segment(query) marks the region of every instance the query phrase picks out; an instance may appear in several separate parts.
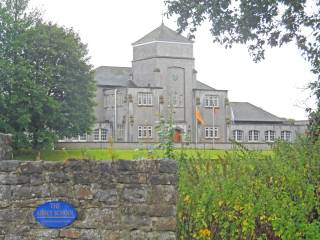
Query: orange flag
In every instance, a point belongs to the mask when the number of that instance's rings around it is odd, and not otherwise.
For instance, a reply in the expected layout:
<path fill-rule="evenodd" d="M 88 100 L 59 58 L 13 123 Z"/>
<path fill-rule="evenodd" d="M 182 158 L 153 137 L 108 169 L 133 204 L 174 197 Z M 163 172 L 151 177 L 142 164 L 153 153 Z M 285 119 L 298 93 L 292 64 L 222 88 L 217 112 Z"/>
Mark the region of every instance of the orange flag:
<path fill-rule="evenodd" d="M 198 123 L 203 124 L 204 124 L 204 121 L 200 112 L 197 108 L 196 111 L 195 115 L 196 119 L 198 122 Z"/>

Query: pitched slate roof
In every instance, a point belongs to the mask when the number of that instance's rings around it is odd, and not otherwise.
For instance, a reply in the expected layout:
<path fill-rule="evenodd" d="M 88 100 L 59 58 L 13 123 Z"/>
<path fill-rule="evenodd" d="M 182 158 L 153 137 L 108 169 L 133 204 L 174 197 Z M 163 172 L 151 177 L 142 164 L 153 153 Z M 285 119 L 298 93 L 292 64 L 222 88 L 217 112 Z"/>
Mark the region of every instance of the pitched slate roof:
<path fill-rule="evenodd" d="M 235 121 L 256 122 L 282 122 L 285 120 L 283 119 L 278 117 L 248 102 L 230 102 L 231 111 L 233 112 L 234 120 Z"/>
<path fill-rule="evenodd" d="M 106 86 L 111 86 L 128 87 L 135 86 L 135 85 L 131 80 L 132 69 L 128 67 L 118 67 L 106 66 L 102 66 L 95 69 L 95 80 L 97 85 Z"/>
<path fill-rule="evenodd" d="M 183 36 L 179 34 L 175 31 L 169 28 L 162 23 L 159 27 L 155 29 L 140 39 L 132 44 L 132 45 L 136 45 L 150 42 L 157 41 L 167 41 L 172 42 L 189 43 L 193 43 L 192 41 Z"/>
<path fill-rule="evenodd" d="M 196 81 L 196 88 L 194 89 L 199 90 L 217 90 L 199 81 Z"/>

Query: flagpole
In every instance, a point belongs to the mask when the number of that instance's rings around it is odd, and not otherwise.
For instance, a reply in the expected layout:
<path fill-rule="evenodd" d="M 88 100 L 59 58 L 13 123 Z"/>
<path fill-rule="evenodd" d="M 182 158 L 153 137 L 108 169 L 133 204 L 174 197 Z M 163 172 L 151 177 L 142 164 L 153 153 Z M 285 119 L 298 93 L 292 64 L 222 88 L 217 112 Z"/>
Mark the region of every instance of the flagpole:
<path fill-rule="evenodd" d="M 198 135 L 198 122 L 197 117 L 195 118 L 196 122 L 196 129 L 195 136 L 196 138 L 195 143 L 197 149 Z M 196 108 L 196 113 L 198 110 L 196 106 Z"/>
<path fill-rule="evenodd" d="M 213 131 L 212 145 L 212 149 L 214 149 L 215 139 L 214 141 L 215 133 L 215 126 L 214 128 L 215 124 L 215 120 L 214 122 L 215 118 L 215 111 L 214 113 L 215 107 L 213 103 L 212 117 Z"/>

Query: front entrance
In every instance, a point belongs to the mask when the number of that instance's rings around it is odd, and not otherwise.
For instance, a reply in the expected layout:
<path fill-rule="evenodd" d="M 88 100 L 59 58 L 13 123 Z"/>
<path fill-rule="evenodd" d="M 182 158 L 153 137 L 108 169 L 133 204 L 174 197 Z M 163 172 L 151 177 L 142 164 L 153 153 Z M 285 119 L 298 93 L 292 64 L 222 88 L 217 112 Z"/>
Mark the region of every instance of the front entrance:
<path fill-rule="evenodd" d="M 179 129 L 175 129 L 175 131 L 173 137 L 173 142 L 176 143 L 181 143 L 182 138 L 181 135 L 182 131 Z"/>

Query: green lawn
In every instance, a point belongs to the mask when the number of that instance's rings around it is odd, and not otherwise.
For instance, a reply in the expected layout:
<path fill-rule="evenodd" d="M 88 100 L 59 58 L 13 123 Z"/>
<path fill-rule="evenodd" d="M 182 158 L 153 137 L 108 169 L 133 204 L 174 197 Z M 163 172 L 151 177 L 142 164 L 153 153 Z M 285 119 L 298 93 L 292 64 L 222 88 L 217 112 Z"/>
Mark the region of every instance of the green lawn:
<path fill-rule="evenodd" d="M 140 159 L 151 159 L 164 158 L 164 154 L 162 150 L 150 150 L 116 149 L 111 149 L 85 149 L 63 150 L 47 150 L 41 151 L 40 159 L 50 161 L 63 161 L 69 159 L 79 159 L 100 160 L 123 159 L 129 160 Z M 223 150 L 209 150 L 197 149 L 199 150 L 191 149 L 175 149 L 175 153 L 179 154 L 182 150 L 189 156 L 200 154 L 209 158 L 216 158 L 222 155 L 227 151 Z M 38 152 L 32 151 L 21 151 L 14 153 L 14 159 L 19 160 L 35 160 Z M 271 151 L 264 151 L 265 154 L 271 154 Z"/>

